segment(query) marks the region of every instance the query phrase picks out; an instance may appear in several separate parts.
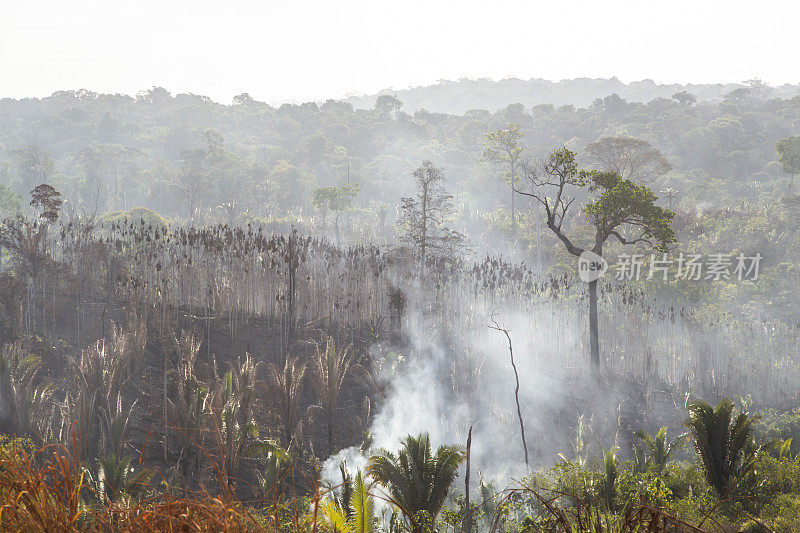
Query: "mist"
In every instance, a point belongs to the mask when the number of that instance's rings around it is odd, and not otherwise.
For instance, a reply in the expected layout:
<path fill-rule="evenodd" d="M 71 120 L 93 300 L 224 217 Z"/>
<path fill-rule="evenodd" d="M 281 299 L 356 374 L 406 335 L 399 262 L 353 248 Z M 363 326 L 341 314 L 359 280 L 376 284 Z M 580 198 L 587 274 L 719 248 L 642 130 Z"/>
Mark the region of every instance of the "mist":
<path fill-rule="evenodd" d="M 0 25 L 0 312 L 0 501 L 0 531 L 217 531 L 365 533 L 800 532 L 800 85 L 793 70 L 795 8 L 773 1 L 739 10 L 735 5 L 630 6 L 619 3 L 448 5 L 437 3 L 253 5 L 247 2 L 120 6 L 39 2 L 4 7 Z"/>

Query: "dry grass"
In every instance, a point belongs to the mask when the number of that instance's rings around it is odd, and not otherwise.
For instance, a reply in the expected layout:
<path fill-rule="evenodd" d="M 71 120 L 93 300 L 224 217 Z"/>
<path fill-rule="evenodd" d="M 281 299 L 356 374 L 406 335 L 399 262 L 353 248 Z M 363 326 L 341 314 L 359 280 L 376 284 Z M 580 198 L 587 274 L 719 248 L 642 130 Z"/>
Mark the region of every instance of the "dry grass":
<path fill-rule="evenodd" d="M 220 531 L 243 532 L 277 532 L 277 520 L 269 516 L 255 516 L 229 494 L 214 496 L 204 492 L 183 496 L 176 496 L 164 491 L 139 501 L 122 500 L 91 506 L 85 502 L 94 499 L 94 490 L 88 482 L 88 476 L 74 452 L 80 449 L 74 435 L 72 449 L 59 445 L 49 445 L 35 451 L 29 442 L 17 439 L 5 441 L 0 448 L 0 501 L 4 502 L 0 510 L 0 530 L 7 531 L 90 532 L 95 531 L 166 532 Z"/>

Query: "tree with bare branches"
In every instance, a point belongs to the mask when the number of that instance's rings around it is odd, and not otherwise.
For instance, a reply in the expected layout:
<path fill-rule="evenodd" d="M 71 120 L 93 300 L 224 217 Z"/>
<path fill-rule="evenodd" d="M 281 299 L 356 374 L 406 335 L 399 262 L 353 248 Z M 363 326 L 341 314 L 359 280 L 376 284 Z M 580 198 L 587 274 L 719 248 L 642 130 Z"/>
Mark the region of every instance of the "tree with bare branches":
<path fill-rule="evenodd" d="M 659 150 L 645 140 L 628 137 L 603 137 L 597 141 L 589 144 L 587 150 L 590 161 L 602 170 L 618 174 L 622 178 L 638 184 L 649 184 L 671 170 L 672 166 Z"/>
<path fill-rule="evenodd" d="M 424 279 L 427 260 L 432 257 L 440 257 L 451 258 L 464 248 L 467 239 L 461 233 L 449 229 L 445 224 L 453 214 L 453 196 L 447 193 L 444 188 L 445 177 L 443 169 L 435 165 L 427 159 L 413 173 L 418 191 L 415 196 L 402 198 L 401 211 L 399 223 L 404 232 L 401 240 L 411 246 L 419 262 L 421 278 Z"/>
<path fill-rule="evenodd" d="M 529 459 L 522 412 L 519 400 L 519 393 L 520 385 L 518 372 L 514 357 L 512 341 L 509 330 L 500 326 L 493 315 L 491 318 L 493 325 L 487 327 L 503 333 L 507 340 L 511 364 L 515 378 L 515 388 L 514 392 L 517 411 L 521 434 L 521 439 L 523 447 L 526 466 L 529 466 Z"/>

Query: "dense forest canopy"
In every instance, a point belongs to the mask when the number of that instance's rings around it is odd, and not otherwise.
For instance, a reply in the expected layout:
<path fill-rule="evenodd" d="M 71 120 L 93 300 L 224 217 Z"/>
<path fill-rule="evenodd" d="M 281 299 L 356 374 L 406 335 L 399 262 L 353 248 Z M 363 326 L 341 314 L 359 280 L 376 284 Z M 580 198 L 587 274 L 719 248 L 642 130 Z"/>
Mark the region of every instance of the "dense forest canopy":
<path fill-rule="evenodd" d="M 690 92 L 700 87 L 668 86 L 673 95 L 648 98 L 658 93 L 613 92 L 619 82 L 607 80 L 612 90 L 600 88 L 592 102 L 575 102 L 570 88 L 576 81 L 554 85 L 555 102 L 529 105 L 523 89 L 505 91 L 507 81 L 488 85 L 504 102 L 450 114 L 410 107 L 389 94 L 381 96 L 373 107 L 363 110 L 341 101 L 272 107 L 240 94 L 231 105 L 219 104 L 199 95 L 173 95 L 157 87 L 136 96 L 98 94 L 83 90 L 59 92 L 45 99 L 0 100 L 0 178 L 23 197 L 36 183 L 51 182 L 62 191 L 70 211 L 98 214 L 145 206 L 166 217 L 207 221 L 282 220 L 299 224 L 314 217 L 313 189 L 357 183 L 361 188 L 352 205 L 362 211 L 362 218 L 390 212 L 412 188 L 411 172 L 423 158 L 443 166 L 465 216 L 492 212 L 508 202 L 497 182 L 497 169 L 482 156 L 485 133 L 519 123 L 527 158 L 537 158 L 562 145 L 584 155 L 586 146 L 605 136 L 641 138 L 662 152 L 673 168 L 654 185 L 654 190 L 675 190 L 670 201 L 688 211 L 740 208 L 744 202 L 774 202 L 787 192 L 789 176 L 778 160 L 775 143 L 800 131 L 799 105 L 793 89 L 768 87 L 756 80 L 740 86 Z M 418 91 L 433 95 L 452 86 L 444 84 Z"/>
<path fill-rule="evenodd" d="M 345 100 L 357 108 L 372 108 L 379 95 L 395 95 L 403 101 L 403 110 L 412 113 L 420 109 L 443 113 L 463 114 L 472 109 L 485 109 L 495 112 L 512 103 L 522 103 L 526 108 L 542 104 L 550 104 L 558 107 L 569 105 L 581 108 L 589 107 L 596 99 L 616 94 L 629 101 L 646 103 L 661 98 L 668 99 L 679 93 L 679 101 L 685 98 L 682 93 L 693 96 L 696 101 L 707 102 L 718 102 L 749 88 L 753 82 L 706 84 L 679 84 L 657 83 L 652 80 L 644 80 L 625 83 L 616 78 L 604 79 L 581 78 L 556 81 L 541 79 L 520 80 L 514 77 L 498 81 L 487 79 L 474 79 L 444 80 L 435 85 L 394 90 L 389 88 L 376 95 L 351 96 Z M 770 88 L 770 96 L 787 99 L 800 94 L 800 86 L 788 84 Z"/>

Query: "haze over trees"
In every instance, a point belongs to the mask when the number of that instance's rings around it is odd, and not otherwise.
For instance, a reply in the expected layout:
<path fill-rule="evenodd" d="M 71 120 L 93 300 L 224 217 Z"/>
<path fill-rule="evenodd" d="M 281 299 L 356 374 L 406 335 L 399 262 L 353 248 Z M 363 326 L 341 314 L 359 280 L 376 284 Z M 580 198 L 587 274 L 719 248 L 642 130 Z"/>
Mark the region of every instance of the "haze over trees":
<path fill-rule="evenodd" d="M 417 189 L 415 196 L 403 198 L 398 222 L 404 233 L 400 239 L 410 246 L 419 263 L 420 274 L 423 279 L 429 259 L 450 260 L 455 259 L 465 245 L 465 236 L 446 227 L 447 219 L 453 215 L 452 195 L 447 194 L 445 190 L 443 169 L 437 167 L 430 161 L 426 160 L 413 173 Z"/>
<path fill-rule="evenodd" d="M 588 249 L 597 257 L 603 258 L 603 248 L 607 240 L 613 236 L 621 245 L 633 245 L 644 243 L 662 252 L 666 252 L 675 239 L 671 223 L 674 213 L 655 204 L 657 197 L 649 188 L 622 177 L 619 170 L 589 171 L 578 170 L 574 153 L 564 148 L 551 153 L 540 169 L 533 167 L 528 169 L 527 174 L 532 186 L 526 191 L 519 192 L 537 201 L 545 213 L 547 226 L 565 246 L 571 255 L 580 256 Z M 568 210 L 576 200 L 573 188 L 586 188 L 595 195 L 582 209 L 594 232 L 594 237 L 585 248 L 575 245 L 572 238 L 565 233 L 564 223 L 572 213 Z M 597 279 L 588 282 L 589 302 L 589 322 L 591 362 L 594 367 L 599 367 L 600 361 L 599 345 Z M 630 164 L 627 176 L 635 175 L 639 165 Z M 614 165 L 622 171 L 622 165 Z"/>
<path fill-rule="evenodd" d="M 685 86 L 583 79 L 558 82 L 466 80 L 348 100 L 270 106 L 242 93 L 229 105 L 156 87 L 133 96 L 65 90 L 43 99 L 0 100 L 0 492 L 2 530 L 99 531 L 215 530 L 352 532 L 797 531 L 800 512 L 800 262 L 800 198 L 793 179 L 799 174 L 800 100 L 795 86 L 771 87 L 755 79 L 738 84 Z M 584 283 L 576 265 L 586 251 L 607 262 L 609 269 Z M 687 261 L 701 269 L 687 276 Z"/>

